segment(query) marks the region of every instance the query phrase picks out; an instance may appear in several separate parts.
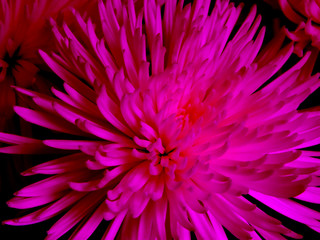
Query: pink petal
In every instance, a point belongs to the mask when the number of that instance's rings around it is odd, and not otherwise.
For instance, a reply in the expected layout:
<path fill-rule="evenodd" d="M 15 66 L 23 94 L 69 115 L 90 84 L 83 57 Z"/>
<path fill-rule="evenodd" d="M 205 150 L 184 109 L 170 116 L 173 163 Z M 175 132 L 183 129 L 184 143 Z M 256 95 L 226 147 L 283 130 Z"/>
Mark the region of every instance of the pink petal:
<path fill-rule="evenodd" d="M 265 195 L 254 191 L 250 191 L 250 195 L 252 196 L 261 202 L 280 213 L 294 220 L 305 224 L 311 227 L 318 227 L 319 229 L 319 222 L 317 221 L 320 217 L 320 213 L 317 212 L 292 201 L 292 200 L 276 198 L 274 197 Z"/>
<path fill-rule="evenodd" d="M 54 201 L 60 198 L 64 195 L 64 192 L 62 191 L 60 192 L 58 192 L 51 195 L 47 195 L 31 197 L 30 198 L 26 197 L 16 197 L 8 201 L 7 203 L 9 207 L 21 209 L 26 209 L 40 206 Z"/>
<path fill-rule="evenodd" d="M 43 143 L 48 146 L 55 148 L 69 150 L 80 150 L 81 146 L 94 147 L 96 150 L 101 144 L 105 143 L 100 141 L 81 140 L 44 140 Z"/>
<path fill-rule="evenodd" d="M 80 81 L 71 73 L 66 70 L 56 62 L 55 63 L 54 59 L 44 52 L 40 50 L 39 52 L 41 56 L 48 65 L 67 83 L 75 89 L 76 89 L 87 98 L 92 101 L 93 101 L 94 103 L 96 94 L 95 93 L 92 89 L 88 88 L 85 84 Z"/>
<path fill-rule="evenodd" d="M 100 204 L 100 205 L 90 217 L 83 225 L 79 225 L 79 226 L 72 235 L 71 238 L 75 240 L 79 240 L 88 239 L 91 235 L 97 228 L 100 223 L 103 219 L 103 212 L 104 212 L 106 207 L 104 204 Z"/>
<path fill-rule="evenodd" d="M 66 172 L 77 171 L 78 171 L 85 168 L 85 163 L 88 158 L 88 156 L 87 156 L 82 153 L 76 153 L 70 155 L 46 162 L 35 166 L 30 169 L 29 169 L 22 173 L 22 175 L 27 176 L 33 175 L 36 174 L 61 174 Z"/>
<path fill-rule="evenodd" d="M 320 204 L 320 189 L 316 187 L 308 187 L 303 193 L 295 197 L 297 199 L 313 203 L 318 204 Z"/>
<path fill-rule="evenodd" d="M 62 217 L 49 229 L 47 233 L 48 233 L 47 239 L 56 239 L 63 235 L 64 234 L 88 214 L 99 204 L 100 204 L 103 194 L 100 192 L 96 192 L 94 193 L 90 193 L 88 194 L 78 202 Z"/>
<path fill-rule="evenodd" d="M 124 211 L 120 213 L 119 213 L 116 217 L 110 224 L 109 228 L 108 229 L 104 235 L 102 239 L 107 240 L 113 240 L 117 234 L 119 230 L 124 218 L 125 218 L 126 214 L 126 212 Z"/>
<path fill-rule="evenodd" d="M 49 129 L 54 130 L 65 133 L 67 133 L 75 135 L 82 135 L 75 127 L 74 129 L 74 125 L 69 124 L 65 121 L 64 121 L 60 118 L 57 117 L 50 114 L 44 113 L 26 108 L 15 106 L 14 109 L 17 114 L 27 121 Z"/>

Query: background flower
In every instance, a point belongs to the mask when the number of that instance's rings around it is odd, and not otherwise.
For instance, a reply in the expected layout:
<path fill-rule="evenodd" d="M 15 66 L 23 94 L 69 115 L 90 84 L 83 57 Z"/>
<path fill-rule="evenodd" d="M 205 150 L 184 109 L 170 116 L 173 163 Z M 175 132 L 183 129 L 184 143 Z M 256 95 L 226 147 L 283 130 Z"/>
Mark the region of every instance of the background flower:
<path fill-rule="evenodd" d="M 320 49 L 320 26 L 319 28 L 320 20 L 320 1 L 316 0 L 297 1 L 295 0 L 265 0 L 269 3 L 274 7 L 280 7 L 283 12 L 288 19 L 294 23 L 299 25 L 294 32 L 288 32 L 288 35 L 292 40 L 297 42 L 295 49 L 297 54 L 301 57 L 303 54 L 303 50 L 311 41 L 311 45 L 319 49 Z"/>
<path fill-rule="evenodd" d="M 43 163 L 25 171 L 23 175 L 46 174 L 51 176 L 19 190 L 8 204 L 12 207 L 24 209 L 36 208 L 34 212 L 13 220 L 7 220 L 5 224 L 20 225 L 36 223 L 57 216 L 61 216 L 48 232 L 48 239 L 57 239 L 77 225 L 71 237 L 83 239 L 91 235 L 104 218 L 110 223 L 104 234 L 104 238 L 141 239 L 189 238 L 191 230 L 200 239 L 227 239 L 223 226 L 239 239 L 280 239 L 284 236 L 296 238 L 300 237 L 253 204 L 257 201 L 319 232 L 319 213 L 297 203 L 294 199 L 318 203 L 319 163 L 315 158 L 319 153 L 302 149 L 318 144 L 320 140 L 319 113 L 317 108 L 300 111 L 298 107 L 319 85 L 319 74 L 311 74 L 318 52 L 308 52 L 302 59 L 278 76 L 278 72 L 293 54 L 293 44 L 284 45 L 285 31 L 280 31 L 273 40 L 262 48 L 266 28 L 260 26 L 261 18 L 253 7 L 244 21 L 238 22 L 243 5 L 235 6 L 227 1 L 217 1 L 209 16 L 210 1 L 200 1 L 183 6 L 183 2 L 167 1 L 162 5 L 153 1 L 120 3 L 116 1 L 99 2 L 100 23 L 90 19 L 86 20 L 74 11 L 75 24 L 71 18 L 61 26 L 52 22 L 59 52 L 48 53 L 41 51 L 41 56 L 48 65 L 64 82 L 63 89 L 52 88 L 55 97 L 18 87 L 17 91 L 33 99 L 35 108 L 15 107 L 15 111 L 27 121 L 64 134 L 58 139 L 39 140 L 2 133 L 0 140 L 11 145 L 0 149 L 5 153 L 38 153 L 48 151 L 48 147 L 70 152 L 59 158 Z"/>
<path fill-rule="evenodd" d="M 1 0 L 0 3 L 0 131 L 9 132 L 31 137 L 34 133 L 30 125 L 14 114 L 13 105 L 27 106 L 31 103 L 21 95 L 17 95 L 12 85 L 33 89 L 50 94 L 50 88 L 52 79 L 58 79 L 45 64 L 38 53 L 39 48 L 50 50 L 54 50 L 54 45 L 53 36 L 49 22 L 50 18 L 67 19 L 71 6 L 81 12 L 90 10 L 95 1 L 79 0 L 58 1 L 36 0 Z M 12 213 L 10 209 L 6 208 L 5 202 L 18 187 L 24 186 L 31 182 L 25 178 L 20 176 L 20 172 L 34 165 L 34 158 L 30 158 L 26 156 L 12 156 L 1 154 L 0 171 L 0 217 L 1 221 L 7 218 Z M 2 236 L 6 236 L 9 234 L 4 234 L 0 231 Z M 5 227 L 0 226 L 1 230 Z M 45 134 L 44 130 L 41 134 Z"/>
<path fill-rule="evenodd" d="M 55 1 L 39 0 L 35 1 L 27 0 L 1 0 L 0 9 L 0 131 L 15 131 L 7 126 L 10 122 L 14 113 L 12 107 L 16 104 L 23 105 L 23 101 L 17 102 L 18 99 L 14 91 L 10 86 L 14 85 L 22 87 L 33 87 L 45 92 L 44 88 L 48 88 L 44 78 L 38 81 L 35 80 L 42 75 L 35 77 L 39 70 L 47 70 L 38 52 L 38 49 L 53 49 L 54 45 L 52 41 L 53 37 L 49 23 L 51 17 L 55 18 L 63 13 L 68 16 L 68 8 L 73 7 L 83 12 L 83 8 L 92 5 L 86 0 L 77 0 Z"/>

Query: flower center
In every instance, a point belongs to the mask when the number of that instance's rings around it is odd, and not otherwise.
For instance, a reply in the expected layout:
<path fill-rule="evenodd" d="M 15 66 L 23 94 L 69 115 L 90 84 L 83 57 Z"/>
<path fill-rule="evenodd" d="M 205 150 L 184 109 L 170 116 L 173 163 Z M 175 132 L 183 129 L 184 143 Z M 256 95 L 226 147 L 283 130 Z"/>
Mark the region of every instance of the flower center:
<path fill-rule="evenodd" d="M 20 65 L 18 61 L 21 59 L 22 59 L 22 57 L 19 52 L 20 52 L 20 47 L 18 47 L 13 53 L 11 56 L 7 51 L 6 53 L 3 58 L 4 59 L 0 59 L 0 81 L 4 80 L 5 76 L 12 75 L 13 68 L 14 70 L 17 65 Z"/>
<path fill-rule="evenodd" d="M 156 141 L 148 146 L 147 149 L 149 153 L 148 155 L 148 159 L 151 160 L 150 167 L 150 173 L 154 175 L 156 175 L 160 174 L 160 172 L 164 170 L 168 174 L 173 177 L 175 169 L 176 169 L 176 165 L 175 161 L 172 156 L 175 149 L 167 150 L 162 144 L 161 138 L 158 138 Z"/>
<path fill-rule="evenodd" d="M 146 159 L 151 162 L 150 163 L 149 168 L 151 176 L 152 175 L 158 175 L 163 171 L 165 171 L 169 176 L 174 178 L 174 174 L 175 170 L 177 167 L 178 155 L 176 149 L 166 149 L 163 145 L 161 138 L 159 138 L 154 141 L 155 142 L 145 141 L 144 148 L 142 151 L 140 148 L 140 152 L 144 152 Z M 137 138 L 136 141 L 137 143 Z"/>

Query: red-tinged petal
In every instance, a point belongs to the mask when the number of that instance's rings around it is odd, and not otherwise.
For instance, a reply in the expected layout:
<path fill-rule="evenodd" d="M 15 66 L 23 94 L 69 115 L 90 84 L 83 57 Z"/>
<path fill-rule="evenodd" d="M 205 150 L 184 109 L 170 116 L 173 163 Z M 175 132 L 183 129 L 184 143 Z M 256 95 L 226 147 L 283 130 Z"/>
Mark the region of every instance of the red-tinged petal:
<path fill-rule="evenodd" d="M 76 104 L 81 108 L 81 107 L 86 111 L 97 116 L 98 117 L 102 117 L 99 113 L 96 104 L 93 102 L 92 102 L 86 98 L 72 87 L 65 83 L 64 86 L 64 87 L 66 91 Z"/>
<path fill-rule="evenodd" d="M 295 11 L 292 8 L 287 0 L 279 0 L 279 4 L 282 10 L 286 16 L 287 17 L 292 21 L 297 24 L 304 21 L 304 19 Z"/>
<path fill-rule="evenodd" d="M 145 211 L 145 209 L 150 199 L 148 196 L 146 196 L 144 192 L 140 190 L 140 191 L 137 192 L 133 194 L 131 198 L 132 198 L 130 202 L 129 201 L 130 212 L 133 218 L 136 218 L 140 216 L 143 211 Z"/>
<path fill-rule="evenodd" d="M 190 231 L 182 226 L 178 223 L 177 226 L 177 236 L 181 237 L 183 239 L 187 240 L 191 240 L 191 236 Z"/>
<path fill-rule="evenodd" d="M 194 230 L 194 226 L 190 221 L 190 219 L 187 212 L 185 208 L 185 206 L 181 206 L 177 207 L 179 206 L 175 205 L 179 203 L 174 203 L 176 204 L 172 207 L 174 208 L 170 208 L 170 218 L 175 220 L 183 227 L 189 230 L 190 231 Z"/>
<path fill-rule="evenodd" d="M 51 90 L 54 95 L 62 101 L 68 104 L 69 105 L 71 105 L 77 107 L 70 97 L 71 96 L 69 96 L 66 94 L 62 92 L 57 90 L 58 89 L 52 88 Z"/>
<path fill-rule="evenodd" d="M 133 95 L 125 95 L 122 99 L 120 105 L 121 111 L 124 118 L 127 123 L 134 132 L 137 133 L 139 132 L 139 127 L 138 129 L 139 123 L 139 117 L 141 120 L 142 114 L 142 113 L 140 109 L 134 104 L 132 104 L 135 100 Z"/>
<path fill-rule="evenodd" d="M 119 132 L 115 129 L 109 128 L 106 126 L 102 126 L 88 120 L 80 120 L 80 119 L 75 122 L 77 122 L 77 126 L 96 136 L 111 142 L 120 143 L 124 145 L 132 146 L 133 144 L 131 140 L 126 136 Z"/>
<path fill-rule="evenodd" d="M 72 235 L 71 238 L 72 239 L 77 240 L 81 240 L 88 239 L 91 235 L 97 228 L 99 225 L 103 220 L 103 213 L 107 207 L 102 203 L 95 211 L 90 217 L 84 224 L 80 224 L 79 226 Z"/>
<path fill-rule="evenodd" d="M 33 143 L 24 143 L 12 146 L 2 147 L 1 146 L 0 151 L 1 153 L 12 154 L 48 154 L 53 153 L 51 150 L 40 141 L 41 142 Z M 56 152 L 54 153 L 58 153 L 60 152 Z"/>
<path fill-rule="evenodd" d="M 176 8 L 176 0 L 170 0 L 165 4 L 165 8 L 163 20 L 164 36 L 164 38 L 165 46 L 168 47 L 171 40 L 170 40 L 171 38 L 173 25 L 173 21 Z"/>
<path fill-rule="evenodd" d="M 223 194 L 223 198 L 224 198 L 232 204 L 236 206 L 238 208 L 244 211 L 254 211 L 252 210 L 256 209 L 256 205 L 253 204 L 241 196 L 241 197 L 229 195 L 230 194 Z"/>
<path fill-rule="evenodd" d="M 225 192 L 230 188 L 232 179 L 228 178 L 222 179 L 217 179 L 213 177 L 210 179 L 206 181 L 200 180 L 200 176 L 193 176 L 191 179 L 199 188 L 205 191 L 208 190 L 212 193 L 221 193 Z M 214 176 L 214 173 L 213 174 Z"/>
<path fill-rule="evenodd" d="M 162 40 L 160 36 L 161 35 L 157 35 L 156 34 L 155 39 L 152 43 L 151 49 L 151 53 L 152 73 L 155 75 L 164 71 L 164 59 L 166 51 L 166 50 L 162 45 Z"/>
<path fill-rule="evenodd" d="M 141 147 L 146 148 L 151 144 L 151 142 L 147 140 L 141 139 L 136 136 L 135 135 L 133 139 L 135 143 Z"/>
<path fill-rule="evenodd" d="M 19 144 L 28 143 L 30 144 L 34 143 L 34 144 L 42 142 L 39 140 L 27 137 L 20 136 L 8 133 L 1 132 L 0 135 L 0 141 L 9 144 Z"/>
<path fill-rule="evenodd" d="M 111 124 L 124 133 L 130 136 L 132 136 L 132 132 L 124 123 L 124 121 L 121 115 L 120 108 L 112 100 L 108 95 L 105 88 L 103 87 L 99 97 L 98 96 L 97 104 L 100 110 L 100 111 L 103 115 L 110 123 Z"/>
<path fill-rule="evenodd" d="M 76 204 L 62 217 L 49 229 L 47 233 L 48 233 L 47 239 L 57 239 L 67 232 L 69 230 L 80 221 L 89 213 L 99 204 L 101 203 L 101 199 L 103 199 L 102 196 L 106 193 L 96 192 L 94 193 L 89 193 Z"/>
<path fill-rule="evenodd" d="M 113 56 L 118 56 L 118 52 L 119 50 L 117 46 L 117 43 L 119 43 L 119 35 L 120 27 L 114 11 L 107 11 L 107 9 L 114 9 L 111 1 L 104 4 L 102 1 L 99 1 L 99 12 L 103 28 L 102 28 L 106 42 L 110 49 Z"/>
<path fill-rule="evenodd" d="M 61 192 L 57 192 L 53 194 L 49 195 L 51 194 L 41 196 L 29 197 L 15 197 L 7 202 L 8 206 L 13 208 L 22 209 L 26 209 L 40 206 L 54 201 L 60 198 L 64 195 L 64 192 L 62 190 Z"/>
<path fill-rule="evenodd" d="M 252 211 L 242 211 L 242 209 L 235 209 L 235 211 L 247 221 L 250 222 L 254 222 L 254 226 L 260 227 L 265 230 L 272 232 L 276 232 L 280 233 L 285 234 L 289 231 L 288 229 L 281 225 L 281 222 L 269 216 L 260 210 L 260 209 L 257 208 Z"/>
<path fill-rule="evenodd" d="M 258 8 L 254 5 L 250 10 L 250 11 L 246 18 L 242 23 L 239 29 L 235 35 L 232 40 L 234 41 L 238 41 L 240 39 L 247 33 L 250 28 L 256 17 L 257 9 Z"/>
<path fill-rule="evenodd" d="M 166 225 L 167 221 L 166 220 L 168 212 L 168 204 L 167 199 L 162 198 L 155 202 L 155 206 L 154 207 L 156 215 L 155 224 L 156 224 L 157 234 L 160 239 L 167 239 L 167 232 Z"/>
<path fill-rule="evenodd" d="M 272 179 L 270 179 L 270 182 L 261 181 L 261 184 L 259 181 L 252 183 L 252 185 L 250 188 L 256 191 L 258 190 L 268 195 L 283 198 L 287 198 L 296 196 L 302 193 L 306 189 L 307 185 L 310 181 L 310 179 L 306 178 L 307 179 L 297 180 L 298 181 L 280 183 L 278 184 L 272 183 Z M 270 185 L 271 183 L 273 186 L 272 188 Z"/>
<path fill-rule="evenodd" d="M 159 200 L 162 196 L 163 197 L 164 186 L 164 182 L 163 179 L 160 178 L 159 180 L 158 178 L 156 184 L 155 189 L 152 193 L 151 196 L 152 200 L 157 201 L 155 200 Z"/>
<path fill-rule="evenodd" d="M 113 170 L 106 170 L 105 175 L 106 175 L 105 177 L 106 179 L 104 180 L 108 181 L 106 180 L 110 181 L 114 179 L 120 175 L 124 173 L 125 173 L 136 165 L 134 162 L 133 164 L 129 164 L 121 165 L 112 169 Z"/>
<path fill-rule="evenodd" d="M 83 172 L 80 172 L 76 173 L 72 173 L 57 175 L 50 177 L 27 186 L 15 193 L 15 196 L 24 197 L 40 196 L 43 195 L 43 189 L 46 189 L 46 194 L 53 193 L 51 194 L 57 193 L 61 191 L 67 190 L 69 188 L 68 183 L 70 181 L 74 181 L 83 178 Z"/>
<path fill-rule="evenodd" d="M 101 182 L 104 180 L 101 176 L 101 178 L 94 180 L 93 180 L 86 182 L 69 182 L 69 184 L 70 188 L 76 191 L 81 192 L 90 192 L 95 191 L 101 188 L 102 186 L 103 188 L 105 184 L 102 185 Z"/>
<path fill-rule="evenodd" d="M 273 232 L 266 231 L 258 227 L 255 227 L 257 230 L 262 236 L 263 237 L 265 238 L 263 239 L 273 239 L 286 240 L 286 238 L 281 235 L 281 234 Z"/>
<path fill-rule="evenodd" d="M 44 208 L 43 208 L 32 213 L 16 219 L 3 221 L 5 224 L 18 226 L 23 225 L 27 225 L 36 223 L 44 221 L 57 215 L 77 201 L 82 198 L 85 194 L 81 193 L 72 192 L 65 195 L 57 201 Z"/>
<path fill-rule="evenodd" d="M 120 30 L 120 45 L 122 49 L 122 51 L 124 62 L 124 66 L 126 70 L 126 72 L 131 83 L 135 86 L 137 82 L 138 74 L 135 66 L 135 62 L 129 46 L 128 44 L 128 40 L 125 32 L 125 28 L 123 26 Z"/>
<path fill-rule="evenodd" d="M 57 201 L 45 208 L 38 214 L 37 218 L 41 219 L 45 218 L 46 219 L 56 215 L 60 213 L 71 206 L 75 203 L 79 201 L 81 199 L 86 195 L 86 193 L 71 191 L 67 194 L 66 194 L 61 198 Z"/>
<path fill-rule="evenodd" d="M 150 176 L 148 173 L 148 169 L 147 164 L 149 163 L 142 163 L 136 167 L 131 171 L 128 173 L 127 186 L 132 190 L 136 192 L 144 186 L 148 180 Z"/>
<path fill-rule="evenodd" d="M 107 240 L 111 240 L 115 239 L 116 236 L 119 230 L 124 218 L 125 218 L 126 214 L 126 212 L 124 211 L 120 213 L 116 216 L 116 217 L 110 224 L 110 226 L 107 230 L 102 239 Z"/>
<path fill-rule="evenodd" d="M 62 119 L 50 114 L 32 110 L 30 109 L 17 106 L 15 106 L 14 109 L 17 114 L 27 121 L 32 123 L 49 129 L 54 130 L 65 133 L 76 135 L 82 135 L 74 126 L 74 125 L 68 123 L 62 120 Z"/>
<path fill-rule="evenodd" d="M 46 162 L 35 166 L 29 169 L 22 173 L 22 175 L 27 176 L 33 175 L 36 174 L 60 174 L 68 172 L 77 171 L 78 171 L 85 168 L 86 166 L 86 162 L 88 158 L 88 156 L 82 153 L 76 153 L 70 155 Z"/>
<path fill-rule="evenodd" d="M 57 113 L 63 118 L 75 125 L 77 125 L 76 121 L 81 120 L 86 120 L 94 122 L 98 122 L 99 123 L 104 121 L 102 121 L 89 113 L 86 112 L 71 106 L 63 103 L 64 102 L 62 102 L 55 101 L 51 103 L 54 112 Z"/>
<path fill-rule="evenodd" d="M 82 93 L 85 97 L 94 102 L 96 98 L 96 94 L 93 90 L 88 87 L 78 79 L 71 73 L 65 69 L 53 60 L 53 58 L 51 57 L 46 53 L 40 50 L 39 52 L 41 56 L 44 60 L 49 66 L 50 67 L 67 83 L 75 89 Z"/>
<path fill-rule="evenodd" d="M 121 187 L 118 187 L 119 190 L 117 191 L 121 191 L 120 195 L 118 192 L 118 199 L 116 199 L 112 196 L 111 195 L 111 190 L 108 191 L 108 198 L 105 202 L 110 210 L 115 213 L 117 213 L 114 215 L 116 215 L 121 212 L 125 209 L 128 209 L 129 203 L 129 201 L 134 193 L 135 192 L 129 191 L 125 191 L 127 192 L 122 191 L 126 188 L 122 189 L 119 189 Z M 108 216 L 105 216 L 105 219 L 107 219 Z M 111 199 L 113 200 L 108 200 Z M 130 211 L 130 208 L 129 209 Z"/>
<path fill-rule="evenodd" d="M 127 157 L 121 157 L 115 158 L 109 157 L 99 151 L 97 151 L 95 157 L 96 160 L 101 164 L 106 167 L 112 167 L 117 166 L 131 162 L 131 160 L 129 156 Z M 137 159 L 132 159 L 138 161 L 140 161 Z"/>
<path fill-rule="evenodd" d="M 32 97 L 33 101 L 42 108 L 49 112 L 53 112 L 52 109 L 52 103 L 55 99 L 45 94 L 33 91 L 15 86 L 12 86 L 13 90 L 14 89 L 19 93 L 21 93 L 27 96 Z"/>
<path fill-rule="evenodd" d="M 319 224 L 318 220 L 320 217 L 320 213 L 310 209 L 295 202 L 291 200 L 277 198 L 263 194 L 254 191 L 250 191 L 250 195 L 271 208 L 284 215 L 294 220 L 305 224 L 309 226 L 310 227 L 318 227 L 319 229 Z M 297 210 L 300 209 L 300 211 Z"/>
<path fill-rule="evenodd" d="M 320 128 L 316 128 L 309 131 L 306 131 L 300 134 L 299 133 L 299 137 L 304 140 L 301 144 L 298 145 L 299 148 L 304 148 L 316 145 L 320 143 L 320 139 L 319 135 L 320 131 Z"/>
<path fill-rule="evenodd" d="M 287 152 L 271 154 L 268 154 L 266 157 L 265 163 L 268 164 L 280 164 L 278 163 L 284 164 L 292 161 L 296 159 L 301 155 L 301 151 L 291 151 Z"/>
<path fill-rule="evenodd" d="M 139 239 L 138 237 L 139 219 L 140 218 L 136 218 L 136 219 L 126 216 L 122 224 L 121 230 L 120 231 L 117 236 L 118 238 L 118 235 L 120 239 L 131 239 L 129 240 Z M 148 222 L 148 227 L 152 229 L 149 230 L 152 232 L 154 232 L 152 225 L 152 222 Z M 124 231 L 125 228 L 128 231 Z M 145 229 L 144 229 L 144 230 L 148 231 Z"/>
<path fill-rule="evenodd" d="M 320 204 L 320 188 L 316 187 L 308 187 L 303 193 L 295 197 L 297 199 L 317 204 Z"/>
<path fill-rule="evenodd" d="M 241 238 L 246 239 L 250 239 L 250 233 L 254 228 L 250 226 L 243 220 L 238 216 L 232 212 L 231 211 L 228 215 L 224 213 L 226 209 L 228 209 L 223 202 L 216 197 L 209 202 L 208 203 L 208 207 L 209 207 L 212 214 L 214 214 L 215 218 L 225 227 L 233 234 L 237 237 L 241 239 Z"/>
<path fill-rule="evenodd" d="M 138 239 L 148 239 L 151 237 L 152 231 L 152 224 L 154 223 L 149 221 L 152 220 L 152 209 L 151 211 L 150 207 L 146 207 L 146 208 L 142 213 L 140 217 L 140 219 L 138 229 Z"/>
<path fill-rule="evenodd" d="M 189 210 L 190 217 L 196 228 L 195 233 L 197 237 L 197 238 L 204 239 L 209 238 L 215 235 L 214 233 L 215 233 L 213 228 L 206 215 L 199 213 L 194 212 L 191 210 Z"/>
<path fill-rule="evenodd" d="M 48 219 L 53 216 L 58 214 L 59 213 L 53 214 L 50 216 L 45 217 L 47 218 L 40 218 L 38 217 L 39 213 L 41 213 L 43 209 L 41 209 L 32 213 L 19 218 L 8 220 L 3 221 L 2 223 L 5 224 L 15 226 L 22 226 L 37 223 L 41 222 Z"/>
<path fill-rule="evenodd" d="M 215 234 L 217 238 L 222 240 L 226 240 L 228 239 L 224 230 L 223 229 L 222 225 L 218 222 L 212 213 L 209 212 L 207 213 L 213 227 L 215 232 Z"/>
<path fill-rule="evenodd" d="M 143 135 L 149 140 L 157 139 L 158 134 L 156 132 L 151 126 L 144 122 L 140 122 L 141 126 L 140 130 Z"/>
<path fill-rule="evenodd" d="M 43 142 L 44 144 L 53 148 L 63 149 L 68 150 L 80 150 L 80 149 L 82 146 L 93 147 L 97 149 L 100 145 L 104 143 L 103 141 L 99 141 L 81 140 L 44 140 Z"/>

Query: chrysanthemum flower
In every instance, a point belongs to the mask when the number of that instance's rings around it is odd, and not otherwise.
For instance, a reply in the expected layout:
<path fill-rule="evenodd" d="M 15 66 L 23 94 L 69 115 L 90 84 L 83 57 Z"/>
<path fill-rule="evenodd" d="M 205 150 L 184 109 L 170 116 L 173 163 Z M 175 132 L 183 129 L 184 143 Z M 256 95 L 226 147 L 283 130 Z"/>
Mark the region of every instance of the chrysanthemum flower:
<path fill-rule="evenodd" d="M 38 49 L 51 49 L 53 46 L 51 30 L 48 21 L 50 17 L 55 17 L 64 10 L 71 6 L 78 8 L 86 6 L 87 0 L 65 0 L 61 1 L 37 0 L 1 0 L 0 3 L 0 130 L 5 130 L 6 121 L 11 119 L 13 112 L 12 108 L 16 103 L 16 97 L 14 91 L 10 86 L 14 85 L 22 87 L 29 87 L 35 83 L 35 76 L 43 64 L 42 60 L 38 53 Z"/>
<path fill-rule="evenodd" d="M 190 232 L 194 232 L 198 239 L 227 239 L 223 227 L 240 239 L 282 239 L 286 236 L 296 238 L 302 237 L 282 225 L 280 221 L 267 214 L 251 202 L 252 198 L 290 218 L 320 232 L 319 213 L 298 203 L 295 199 L 319 204 L 319 161 L 313 157 L 320 153 L 302 149 L 320 143 L 319 109 L 297 110 L 301 102 L 320 86 L 319 74 L 311 76 L 316 54 L 309 52 L 296 64 L 267 84 L 293 53 L 292 43 L 284 47 L 285 32 L 281 31 L 277 37 L 261 50 L 266 28 L 260 26 L 261 17 L 257 15 L 254 6 L 237 31 L 235 27 L 243 6 L 236 7 L 225 0 L 217 0 L 212 12 L 208 15 L 210 0 L 199 1 L 183 6 L 183 1 L 144 1 L 143 5 L 117 0 L 99 2 L 100 24 L 94 24 L 92 20 L 85 21 L 75 12 L 77 24 L 58 26 L 53 23 L 53 31 L 60 48 L 58 53 L 46 53 L 41 50 L 41 55 L 50 68 L 65 81 L 64 89 L 52 89 L 54 97 L 21 88 L 15 90 L 32 98 L 36 105 L 35 109 L 15 107 L 15 111 L 25 120 L 43 127 L 71 135 L 67 138 L 39 140 L 1 133 L 0 140 L 12 145 L 0 149 L 7 153 L 40 153 L 48 147 L 71 152 L 59 158 L 43 163 L 25 171 L 24 175 L 44 174 L 52 176 L 21 189 L 8 203 L 11 207 L 24 209 L 35 208 L 34 212 L 16 219 L 4 221 L 11 225 L 23 225 L 37 223 L 65 213 L 48 231 L 48 239 L 57 239 L 76 226 L 71 239 L 87 239 L 104 219 L 110 222 L 103 239 L 190 239 Z"/>
<path fill-rule="evenodd" d="M 319 28 L 320 20 L 320 0 L 307 0 L 303 1 L 297 0 L 264 0 L 274 6 L 280 7 L 283 12 L 288 19 L 294 23 L 299 25 L 294 32 L 288 32 L 288 36 L 293 40 L 297 42 L 295 48 L 296 52 L 299 56 L 303 56 L 303 50 L 307 44 L 311 43 L 311 45 L 319 49 L 320 49 L 320 26 Z"/>

